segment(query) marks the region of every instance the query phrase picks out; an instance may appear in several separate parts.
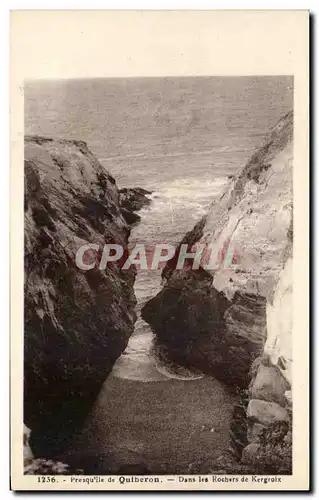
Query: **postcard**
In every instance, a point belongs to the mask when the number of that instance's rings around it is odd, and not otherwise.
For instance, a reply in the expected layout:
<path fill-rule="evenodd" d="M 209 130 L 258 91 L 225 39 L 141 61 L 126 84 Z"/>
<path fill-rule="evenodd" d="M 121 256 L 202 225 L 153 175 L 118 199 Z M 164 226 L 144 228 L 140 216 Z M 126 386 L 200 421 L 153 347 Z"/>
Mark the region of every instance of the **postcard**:
<path fill-rule="evenodd" d="M 11 12 L 11 448 L 11 486 L 13 490 L 168 491 L 309 491 L 309 151 L 309 82 L 309 11 L 245 11 L 191 10 L 173 11 L 16 10 Z"/>

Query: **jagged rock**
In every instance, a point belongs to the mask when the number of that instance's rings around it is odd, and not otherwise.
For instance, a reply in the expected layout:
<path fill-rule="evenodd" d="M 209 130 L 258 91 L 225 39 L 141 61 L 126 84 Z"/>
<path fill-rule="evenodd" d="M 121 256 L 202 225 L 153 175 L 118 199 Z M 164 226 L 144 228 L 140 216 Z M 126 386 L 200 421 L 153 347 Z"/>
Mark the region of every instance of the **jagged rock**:
<path fill-rule="evenodd" d="M 291 446 L 283 442 L 275 445 L 271 444 L 262 445 L 257 443 L 251 443 L 243 450 L 242 459 L 243 463 L 252 467 L 250 473 L 257 474 L 291 474 L 292 470 L 292 451 Z"/>
<path fill-rule="evenodd" d="M 287 445 L 293 446 L 292 445 L 292 432 L 290 431 L 289 430 L 283 439 L 283 442 Z"/>
<path fill-rule="evenodd" d="M 249 374 L 251 379 L 250 386 L 252 382 L 255 378 L 261 365 L 266 366 L 270 366 L 272 365 L 269 354 L 262 353 L 262 355 L 254 359 L 254 360 L 250 368 Z M 248 395 L 248 401 L 250 398 L 248 393 Z"/>
<path fill-rule="evenodd" d="M 244 449 L 242 453 L 242 462 L 245 464 L 253 464 L 258 463 L 258 453 L 261 449 L 261 445 L 257 443 L 249 443 Z"/>
<path fill-rule="evenodd" d="M 33 459 L 25 461 L 24 468 L 24 474 L 29 475 L 70 475 L 75 473 L 80 474 L 84 471 L 72 471 L 69 465 L 59 461 L 55 461 L 48 459 L 39 458 L 37 459 Z"/>
<path fill-rule="evenodd" d="M 266 428 L 263 432 L 261 439 L 265 445 L 271 444 L 276 445 L 281 442 L 282 442 L 289 429 L 289 424 L 287 421 L 281 420 L 280 421 L 276 421 L 272 424 L 267 427 Z"/>
<path fill-rule="evenodd" d="M 247 387 L 249 380 L 249 369 L 254 359 L 262 354 L 267 336 L 267 306 L 273 302 L 275 287 L 285 263 L 291 254 L 292 242 L 291 234 L 292 220 L 292 193 L 293 115 L 291 111 L 279 121 L 242 170 L 229 181 L 227 189 L 220 199 L 212 204 L 206 216 L 185 237 L 181 243 L 188 243 L 189 251 L 197 245 L 219 248 L 217 263 L 221 263 L 231 245 L 234 249 L 233 266 L 204 269 L 207 263 L 204 257 L 198 270 L 191 269 L 191 259 L 187 260 L 183 270 L 176 270 L 176 256 L 168 262 L 163 271 L 164 286 L 158 295 L 150 300 L 142 310 L 142 316 L 151 326 L 157 337 L 158 342 L 165 346 L 172 359 L 181 364 L 196 367 L 223 380 L 232 386 Z"/>
<path fill-rule="evenodd" d="M 124 208 L 121 208 L 121 214 L 127 223 L 127 224 L 132 225 L 138 223 L 140 220 L 141 219 L 139 215 L 131 211 Z"/>
<path fill-rule="evenodd" d="M 24 420 L 31 430 L 30 443 L 35 457 L 53 457 L 68 445 L 70 437 L 82 423 L 96 398 L 105 379 L 125 347 L 132 332 L 135 320 L 135 299 L 133 289 L 135 272 L 132 268 L 124 272 L 116 262 L 104 270 L 94 269 L 83 271 L 76 266 L 75 256 L 80 247 L 89 242 L 102 246 L 107 242 L 121 244 L 126 249 L 130 229 L 121 214 L 119 193 L 114 180 L 82 141 L 55 140 L 38 137 L 25 137 L 25 238 L 24 365 Z"/>
<path fill-rule="evenodd" d="M 151 192 L 142 188 L 124 188 L 119 191 L 120 199 L 120 205 L 127 210 L 132 212 L 139 211 L 143 206 L 147 206 L 152 202 L 148 196 L 152 194 Z"/>
<path fill-rule="evenodd" d="M 29 428 L 24 425 L 23 436 L 24 458 L 24 474 L 28 475 L 39 474 L 69 474 L 76 473 L 80 474 L 84 472 L 81 470 L 76 471 L 71 469 L 69 465 L 62 462 L 54 461 L 49 459 L 41 458 L 34 458 L 30 445 L 30 436 L 31 432 Z"/>
<path fill-rule="evenodd" d="M 259 443 L 261 440 L 262 435 L 266 428 L 265 426 L 259 423 L 252 423 L 252 424 L 248 426 L 247 437 L 248 442 L 251 443 Z"/>
<path fill-rule="evenodd" d="M 250 394 L 252 399 L 258 399 L 266 401 L 275 402 L 282 406 L 286 405 L 285 404 L 285 392 L 289 387 L 288 383 L 281 374 L 279 369 L 274 366 L 268 366 L 260 365 L 256 377 L 253 382 L 250 388 Z"/>
<path fill-rule="evenodd" d="M 247 418 L 254 422 L 260 423 L 265 426 L 269 426 L 279 421 L 288 422 L 289 420 L 288 412 L 282 407 L 277 403 L 262 401 L 263 400 L 252 399 L 249 403 L 247 409 Z"/>
<path fill-rule="evenodd" d="M 140 209 L 144 206 L 148 206 L 151 202 L 151 200 L 148 196 L 152 193 L 142 188 L 124 188 L 119 191 L 119 200 L 121 208 L 121 213 L 127 224 L 132 225 L 138 223 L 140 220 L 140 216 L 134 212 L 141 210 Z"/>

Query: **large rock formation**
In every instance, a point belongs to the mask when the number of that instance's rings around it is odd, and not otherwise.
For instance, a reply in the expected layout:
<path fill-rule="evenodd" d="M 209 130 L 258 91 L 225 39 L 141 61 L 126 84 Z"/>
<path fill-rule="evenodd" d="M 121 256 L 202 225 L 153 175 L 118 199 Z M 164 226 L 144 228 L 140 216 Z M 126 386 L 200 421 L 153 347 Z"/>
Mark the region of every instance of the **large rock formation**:
<path fill-rule="evenodd" d="M 133 188 L 123 188 L 119 190 L 120 196 L 120 201 L 121 207 L 127 210 L 132 211 L 139 211 L 143 207 L 150 204 L 151 200 L 148 196 L 152 194 L 152 192 L 138 187 Z"/>
<path fill-rule="evenodd" d="M 126 248 L 130 230 L 121 213 L 118 190 L 114 181 L 82 141 L 53 140 L 39 137 L 25 137 L 25 286 L 24 381 L 24 421 L 31 430 L 30 444 L 35 457 L 55 457 L 68 443 L 69 437 L 82 423 L 99 392 L 103 382 L 127 344 L 135 323 L 134 268 L 124 272 L 116 262 L 102 270 L 97 267 L 84 272 L 76 266 L 75 257 L 78 250 L 83 244 L 90 242 L 103 246 L 105 242 L 121 244 Z"/>
<path fill-rule="evenodd" d="M 198 270 L 192 270 L 189 264 L 182 270 L 175 269 L 176 258 L 169 261 L 163 272 L 164 286 L 160 293 L 145 305 L 142 311 L 142 318 L 152 326 L 162 353 L 182 364 L 197 367 L 220 378 L 233 387 L 246 388 L 250 379 L 249 370 L 254 359 L 263 352 L 267 336 L 267 311 L 271 310 L 275 316 L 280 306 L 275 297 L 276 288 L 286 262 L 291 255 L 292 243 L 292 193 L 293 115 L 290 111 L 274 127 L 262 145 L 253 155 L 241 172 L 229 180 L 227 189 L 217 202 L 213 203 L 207 214 L 184 239 L 193 249 L 201 245 L 218 247 L 221 258 L 231 246 L 235 251 L 235 265 L 219 266 L 217 270 L 205 269 L 205 258 Z M 278 337 L 278 331 L 271 334 L 274 340 Z M 276 321 L 272 319 L 273 329 L 277 328 Z"/>
<path fill-rule="evenodd" d="M 150 204 L 152 200 L 147 196 L 152 193 L 142 188 L 136 188 L 124 188 L 120 190 L 120 198 L 121 212 L 123 216 L 127 223 L 131 225 L 139 222 L 141 218 L 136 212 L 140 210 L 141 208 Z"/>

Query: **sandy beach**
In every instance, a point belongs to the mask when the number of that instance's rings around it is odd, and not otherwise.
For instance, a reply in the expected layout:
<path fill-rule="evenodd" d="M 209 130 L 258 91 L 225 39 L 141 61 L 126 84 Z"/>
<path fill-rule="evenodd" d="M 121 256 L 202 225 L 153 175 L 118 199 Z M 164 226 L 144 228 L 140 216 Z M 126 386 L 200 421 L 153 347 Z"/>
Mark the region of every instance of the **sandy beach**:
<path fill-rule="evenodd" d="M 77 438 L 71 451 L 79 467 L 85 467 L 87 473 L 121 472 L 122 468 L 129 464 L 140 466 L 153 473 L 188 473 L 191 465 L 212 458 L 216 458 L 227 449 L 229 441 L 229 424 L 234 403 L 234 395 L 228 394 L 227 389 L 218 381 L 209 377 L 189 381 L 174 380 L 143 383 L 134 381 L 123 380 L 110 376 L 106 381 L 94 408 L 81 434 Z M 137 466 L 136 473 L 140 472 Z"/>

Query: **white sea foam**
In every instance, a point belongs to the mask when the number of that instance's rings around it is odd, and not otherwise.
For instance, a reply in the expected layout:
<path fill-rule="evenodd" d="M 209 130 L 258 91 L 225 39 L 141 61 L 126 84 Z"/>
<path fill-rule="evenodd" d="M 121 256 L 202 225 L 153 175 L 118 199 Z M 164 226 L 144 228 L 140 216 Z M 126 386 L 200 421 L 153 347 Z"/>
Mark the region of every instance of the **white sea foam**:
<path fill-rule="evenodd" d="M 204 373 L 197 373 L 187 368 L 176 365 L 169 365 L 154 358 L 155 360 L 155 364 L 156 368 L 160 374 L 164 375 L 164 376 L 169 379 L 186 380 L 184 381 L 191 380 L 195 380 L 200 379 L 204 377 Z"/>
<path fill-rule="evenodd" d="M 226 177 L 218 177 L 214 179 L 181 179 L 163 183 L 158 186 L 157 190 L 150 195 L 152 202 L 150 206 L 142 209 L 139 213 L 141 221 L 133 230 L 130 239 L 132 243 L 142 243 L 150 246 L 160 242 L 166 242 L 177 246 L 186 232 L 190 230 L 206 211 L 213 199 L 221 193 L 228 181 Z M 185 380 L 195 380 L 203 377 L 203 375 L 172 363 L 167 363 L 157 356 L 153 348 L 154 340 L 154 335 L 149 325 L 142 320 L 140 315 L 136 321 L 134 333 L 131 337 L 124 353 L 117 361 L 112 372 L 115 377 L 145 382 L 161 381 L 170 379 Z M 136 310 L 139 316 L 141 308 L 150 298 L 155 296 L 161 290 L 161 270 L 153 271 L 138 271 L 135 283 L 135 292 L 138 302 Z"/>

